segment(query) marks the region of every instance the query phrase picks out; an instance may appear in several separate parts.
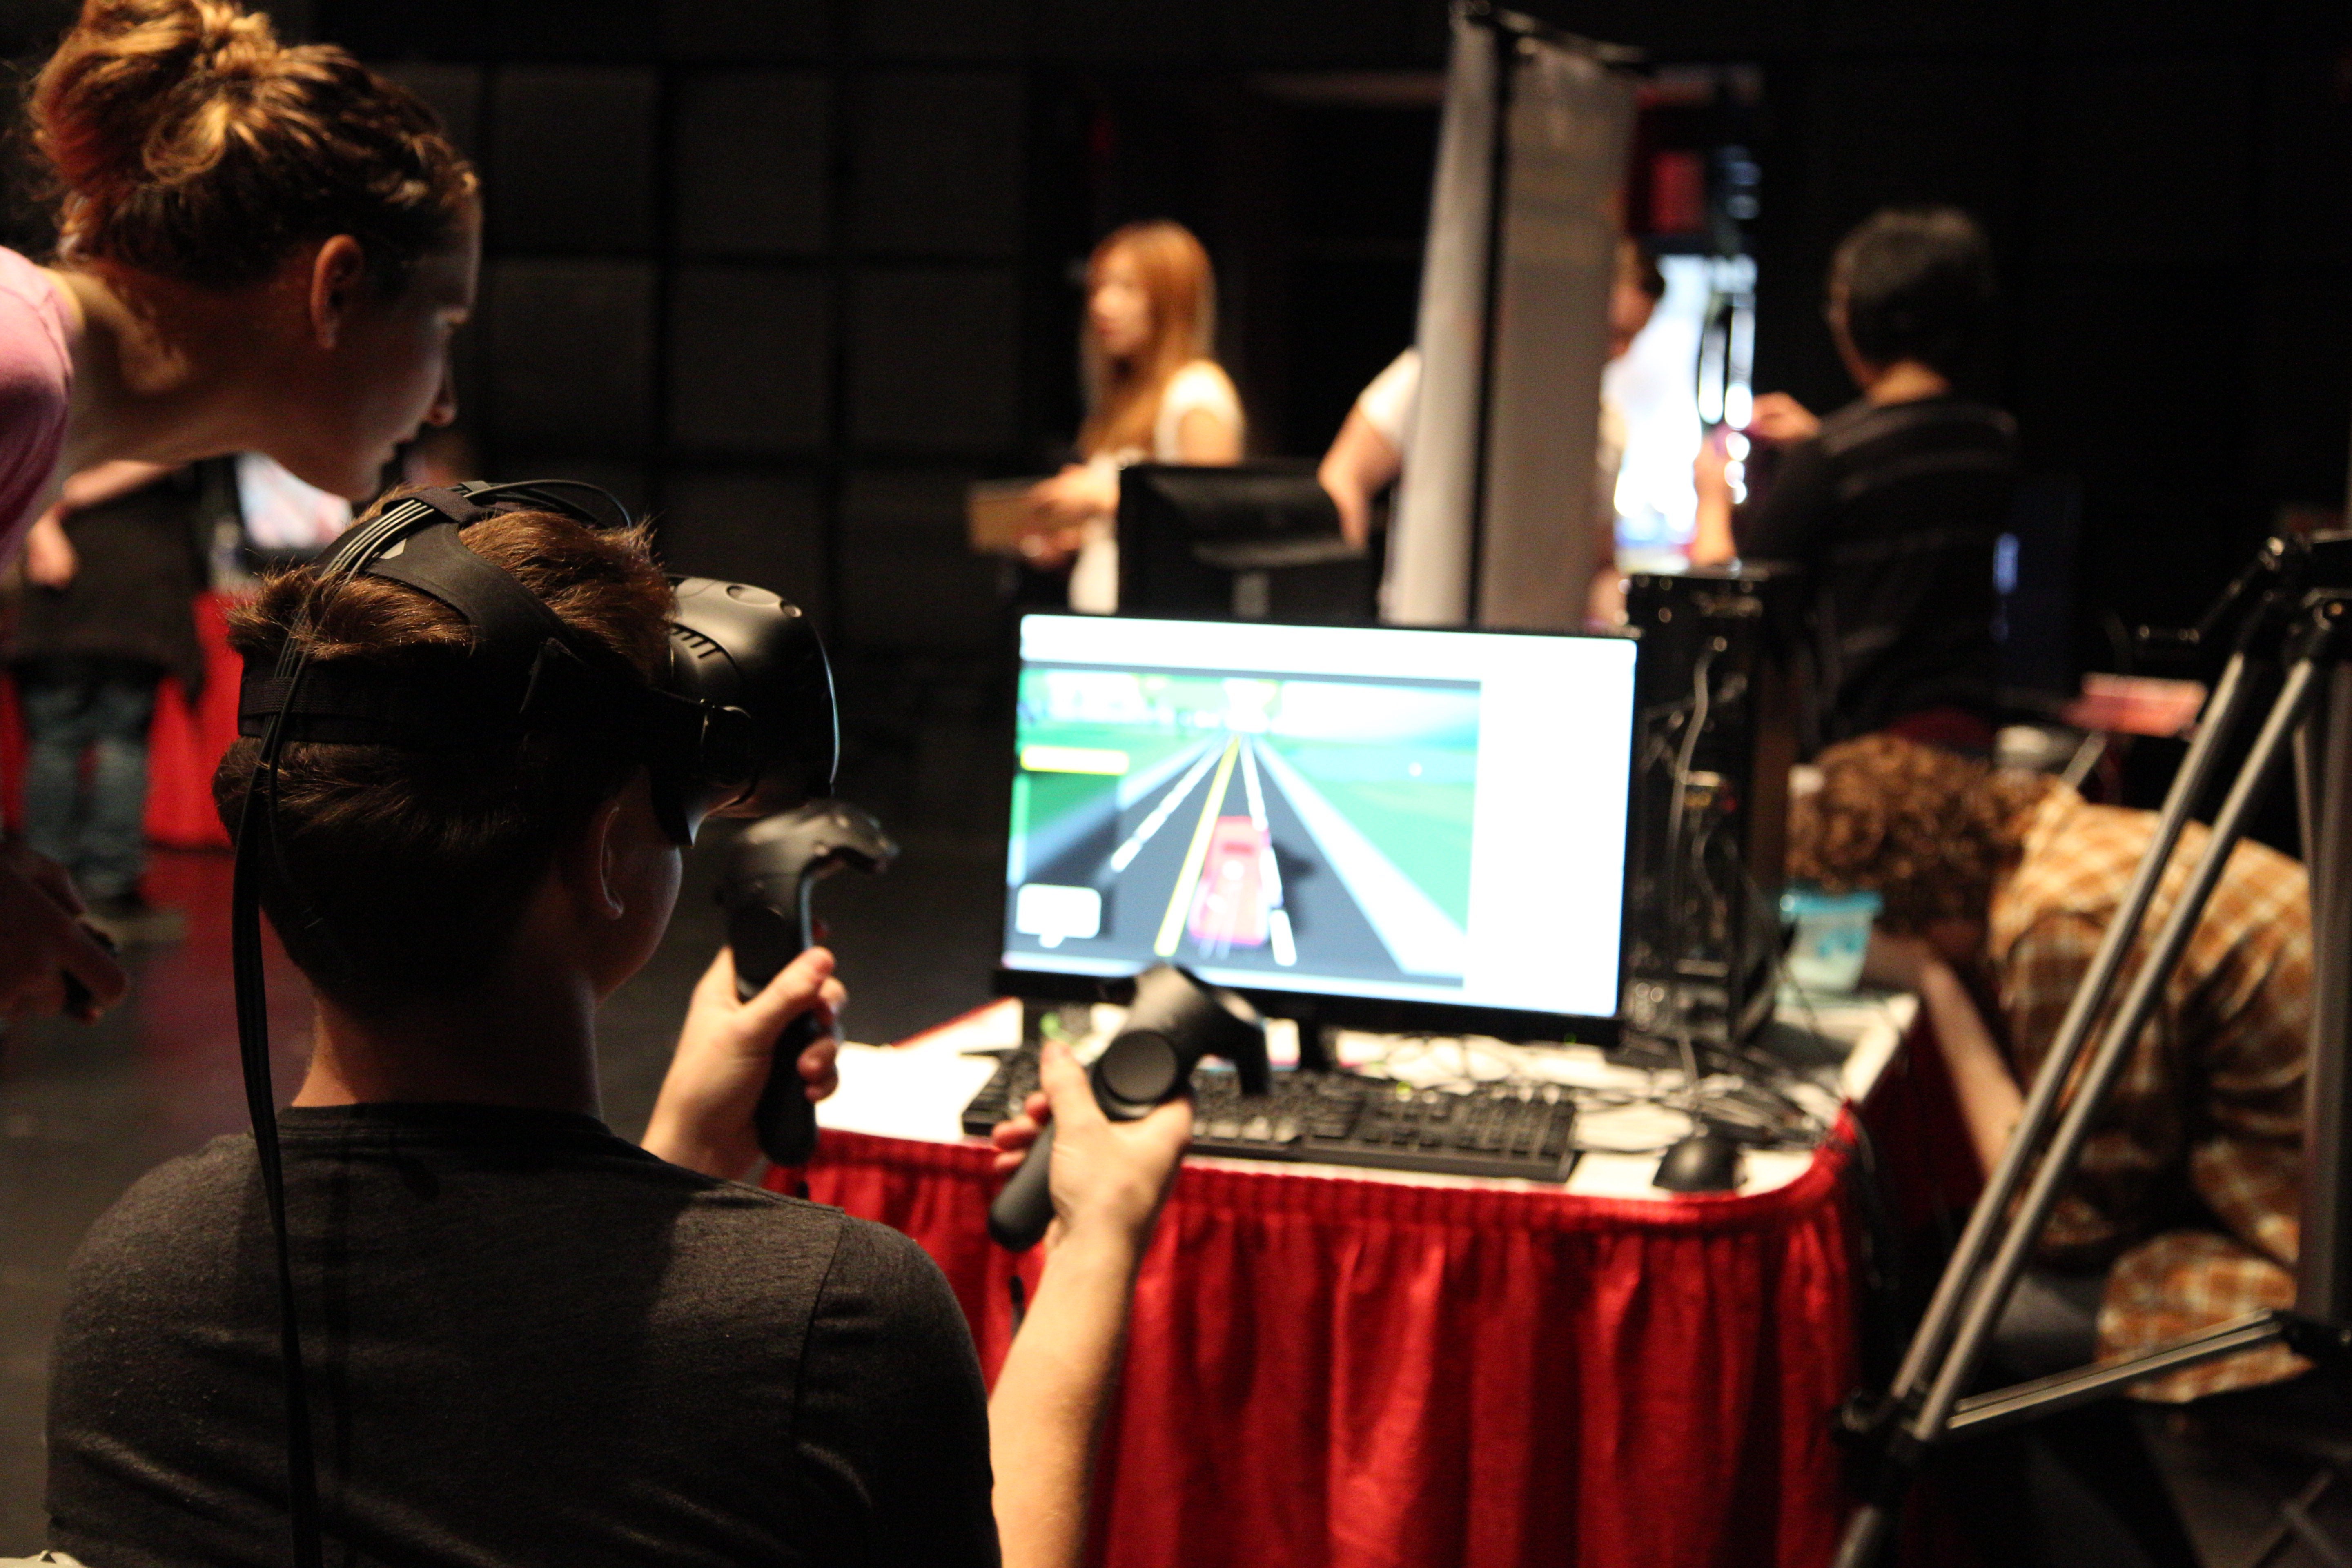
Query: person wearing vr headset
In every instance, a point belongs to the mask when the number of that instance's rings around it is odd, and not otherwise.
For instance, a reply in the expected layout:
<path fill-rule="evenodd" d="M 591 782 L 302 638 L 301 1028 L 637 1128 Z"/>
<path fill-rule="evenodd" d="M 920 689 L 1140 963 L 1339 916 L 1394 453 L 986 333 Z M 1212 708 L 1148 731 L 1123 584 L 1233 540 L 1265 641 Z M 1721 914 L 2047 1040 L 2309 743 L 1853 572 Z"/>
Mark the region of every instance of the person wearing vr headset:
<path fill-rule="evenodd" d="M 30 86 L 27 126 L 57 200 L 58 247 L 50 266 L 0 249 L 0 565 L 6 565 L 57 492 L 59 477 L 124 461 L 171 465 L 239 450 L 263 451 L 313 485 L 355 499 L 370 496 L 399 442 L 454 415 L 446 351 L 474 301 L 479 222 L 476 176 L 422 102 L 330 46 L 280 47 L 268 21 L 224 0 L 89 0 Z M 126 990 L 125 973 L 77 921 L 82 903 L 64 873 L 21 846 L 0 843 L 0 1016 L 109 1005 Z"/>
<path fill-rule="evenodd" d="M 834 1210 L 736 1184 L 758 1163 L 752 1113 L 771 1071 L 798 1072 L 814 1098 L 834 1080 L 832 1041 L 771 1066 L 786 1023 L 843 1004 L 830 953 L 812 948 L 745 1002 L 723 951 L 698 986 L 642 1146 L 624 1142 L 597 1120 L 596 1009 L 654 953 L 678 891 L 682 849 L 704 809 L 772 810 L 781 794 L 701 788 L 710 721 L 680 724 L 671 617 L 707 584 L 665 580 L 638 531 L 593 528 L 525 494 L 522 508 L 488 514 L 448 489 L 387 502 L 324 562 L 272 577 L 231 626 L 246 661 L 246 738 L 223 759 L 215 789 L 275 928 L 318 994 L 313 1059 L 278 1131 L 325 1541 L 361 1562 L 499 1563 L 1076 1563 L 1084 1539 L 1087 1461 L 1117 1361 L 1134 1274 L 1190 1125 L 1181 1104 L 1133 1123 L 1108 1123 L 1066 1052 L 1047 1057 L 1057 1230 L 1026 1320 L 987 1399 L 969 1330 L 942 1275 L 908 1237 Z M 238 1135 L 151 1173 L 95 1226 L 74 1265 L 54 1356 L 50 1420 L 52 1547 L 108 1568 L 282 1562 L 289 1477 L 260 1146 Z M 756 767 L 798 794 L 830 778 L 834 741 L 828 682 L 822 709 L 776 702 L 790 747 Z M 1049 1110 L 1043 1099 L 998 1133 L 1009 1166 Z M 398 507 L 455 513 L 390 542 Z"/>

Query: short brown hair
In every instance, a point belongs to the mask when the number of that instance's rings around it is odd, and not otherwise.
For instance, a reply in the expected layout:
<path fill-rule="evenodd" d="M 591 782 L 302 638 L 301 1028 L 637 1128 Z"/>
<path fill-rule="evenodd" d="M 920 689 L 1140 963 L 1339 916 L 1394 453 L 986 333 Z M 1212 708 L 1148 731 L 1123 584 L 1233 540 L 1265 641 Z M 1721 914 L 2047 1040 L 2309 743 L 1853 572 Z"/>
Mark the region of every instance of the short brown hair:
<path fill-rule="evenodd" d="M 361 243 L 379 287 L 396 292 L 415 259 L 455 244 L 476 199 L 476 176 L 426 106 L 332 46 L 281 47 L 266 16 L 248 15 L 230 0 L 85 0 L 78 20 L 34 80 L 27 105 L 33 142 L 54 174 L 61 261 L 102 258 L 194 285 L 229 289 L 260 280 L 303 243 L 348 233 Z"/>
<path fill-rule="evenodd" d="M 536 732 L 498 743 L 427 750 L 370 744 L 289 743 L 283 748 L 275 800 L 276 842 L 261 844 L 262 900 L 289 954 L 320 989 L 358 1012 L 382 1014 L 408 997 L 457 994 L 484 978 L 507 952 L 522 910 L 563 842 L 633 778 L 639 762 L 594 736 Z M 517 510 L 476 522 L 464 531 L 466 546 L 513 574 L 582 637 L 613 649 L 649 679 L 665 668 L 671 593 L 641 531 L 604 531 L 552 513 Z M 273 661 L 290 636 L 314 659 L 445 679 L 467 654 L 472 634 L 455 611 L 412 587 L 372 575 L 340 580 L 329 591 L 313 567 L 274 574 L 231 618 L 230 644 L 249 661 Z M 234 837 L 260 742 L 246 738 L 230 747 L 215 775 L 215 804 Z"/>
<path fill-rule="evenodd" d="M 1797 793 L 1791 802 L 1788 865 L 1789 876 L 1837 892 L 1866 888 L 1881 895 L 1886 926 L 1913 933 L 1941 918 L 1985 919 L 1995 880 L 2019 856 L 2024 816 L 2052 787 L 2048 779 L 2008 773 L 1949 752 L 1885 734 L 1871 734 L 1832 746 L 1816 758 L 1820 787 Z"/>

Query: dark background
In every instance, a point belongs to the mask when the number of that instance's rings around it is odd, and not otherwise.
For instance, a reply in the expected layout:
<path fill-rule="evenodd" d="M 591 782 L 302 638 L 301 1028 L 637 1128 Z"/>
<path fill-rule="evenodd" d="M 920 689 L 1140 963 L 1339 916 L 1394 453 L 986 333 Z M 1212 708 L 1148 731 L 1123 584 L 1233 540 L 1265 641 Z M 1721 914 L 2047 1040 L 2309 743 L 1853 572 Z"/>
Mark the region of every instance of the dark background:
<path fill-rule="evenodd" d="M 465 357 L 462 422 L 493 473 L 573 472 L 654 508 L 677 566 L 771 582 L 812 604 L 832 634 L 871 745 L 901 752 L 950 796 L 995 786 L 923 750 L 937 723 L 989 705 L 970 689 L 1004 636 L 996 569 L 961 549 L 961 492 L 973 476 L 1041 471 L 1076 424 L 1075 268 L 1098 235 L 1129 217 L 1171 215 L 1199 230 L 1219 263 L 1225 350 L 1265 454 L 1319 451 L 1357 389 L 1410 335 L 1446 22 L 1438 0 L 305 0 L 278 8 L 289 32 L 342 42 L 434 101 L 484 170 L 488 218 L 483 306 Z M 1554 1 L 1528 8 L 1582 34 L 1643 47 L 1657 64 L 1753 64 L 1762 89 L 1748 126 L 1761 174 L 1759 382 L 1826 408 L 1849 395 L 1819 321 L 1820 274 L 1839 234 L 1882 203 L 1948 200 L 1977 212 L 1993 237 L 2006 289 L 2000 351 L 1988 384 L 2020 418 L 2030 468 L 2082 515 L 2076 650 L 2099 655 L 2101 624 L 2190 616 L 2281 510 L 2343 507 L 2352 339 L 2352 6 L 2114 0 Z M 37 52 L 64 8 L 18 4 L 7 43 Z"/>

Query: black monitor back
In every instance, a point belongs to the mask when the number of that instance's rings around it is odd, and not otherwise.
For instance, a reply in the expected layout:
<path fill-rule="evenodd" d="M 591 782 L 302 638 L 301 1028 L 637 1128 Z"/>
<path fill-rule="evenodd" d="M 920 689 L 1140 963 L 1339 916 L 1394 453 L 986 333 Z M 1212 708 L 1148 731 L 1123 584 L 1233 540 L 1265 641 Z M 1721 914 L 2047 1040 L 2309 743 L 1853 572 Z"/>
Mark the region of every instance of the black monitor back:
<path fill-rule="evenodd" d="M 1181 619 L 1229 616 L 1314 624 L 1369 624 L 1373 620 L 1375 577 L 1370 558 L 1343 538 L 1336 508 L 1307 461 L 1293 460 L 1217 466 L 1135 464 L 1122 470 L 1118 520 L 1121 612 Z"/>

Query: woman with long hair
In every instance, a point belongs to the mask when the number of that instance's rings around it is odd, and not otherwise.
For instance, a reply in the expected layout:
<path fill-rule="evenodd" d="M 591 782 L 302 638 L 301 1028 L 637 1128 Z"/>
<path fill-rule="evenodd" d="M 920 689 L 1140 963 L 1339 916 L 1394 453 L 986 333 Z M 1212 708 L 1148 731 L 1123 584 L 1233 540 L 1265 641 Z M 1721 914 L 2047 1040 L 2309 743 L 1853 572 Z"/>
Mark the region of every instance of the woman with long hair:
<path fill-rule="evenodd" d="M 1094 614 L 1117 610 L 1118 574 L 1115 526 L 1120 468 L 1136 461 L 1230 465 L 1241 458 L 1244 421 L 1234 385 L 1213 358 L 1214 279 L 1208 256 L 1197 238 L 1180 224 L 1160 220 L 1124 226 L 1100 242 L 1088 262 L 1087 307 L 1080 344 L 1089 412 L 1077 441 L 1082 460 L 1033 488 L 1028 500 L 1030 528 L 1023 552 L 1042 567 L 1074 559 L 1069 593 L 1071 608 Z"/>
<path fill-rule="evenodd" d="M 447 344 L 474 303 L 479 226 L 476 176 L 422 102 L 331 46 L 281 46 L 268 21 L 226 0 L 89 0 L 30 86 L 28 128 L 55 198 L 59 243 L 49 266 L 0 249 L 0 565 L 6 564 L 56 496 L 59 478 L 117 464 L 172 465 L 239 450 L 263 451 L 316 487 L 362 499 L 401 442 L 453 416 Z M 125 989 L 123 972 L 76 922 L 81 901 L 56 867 L 15 846 L 0 847 L 0 1015 L 109 1004 Z"/>

